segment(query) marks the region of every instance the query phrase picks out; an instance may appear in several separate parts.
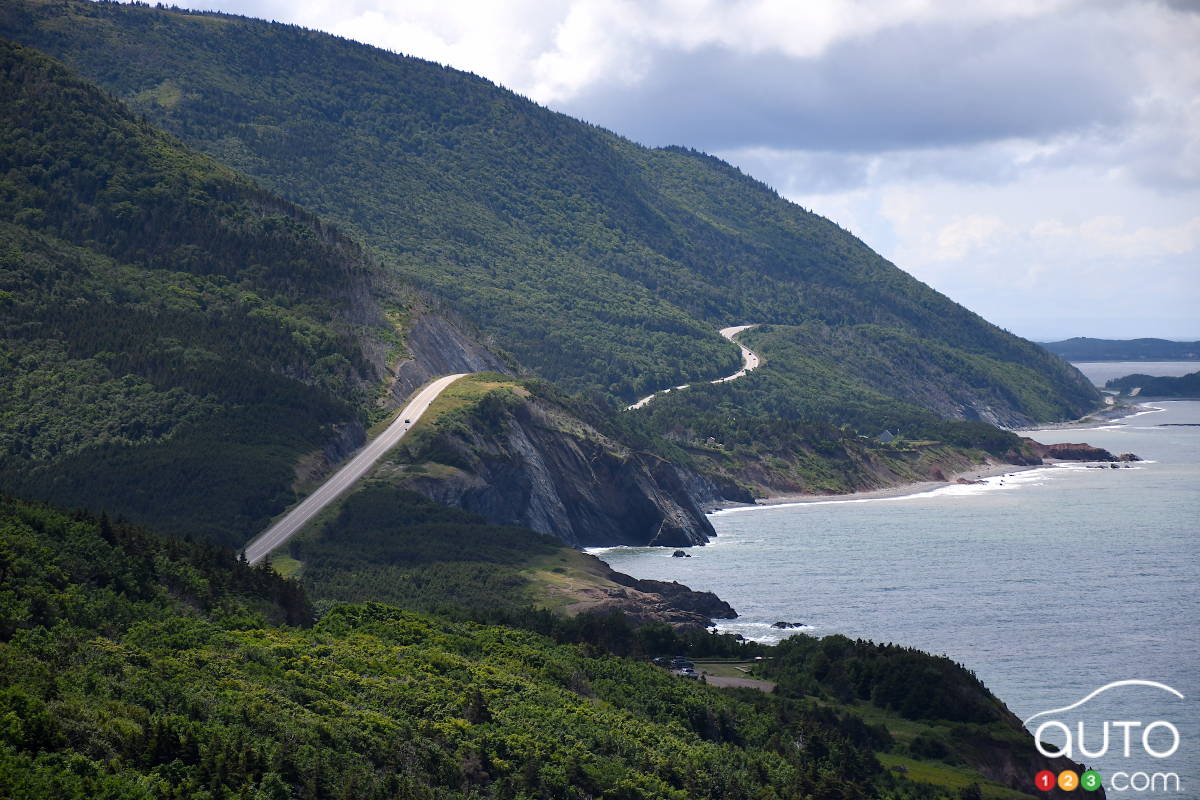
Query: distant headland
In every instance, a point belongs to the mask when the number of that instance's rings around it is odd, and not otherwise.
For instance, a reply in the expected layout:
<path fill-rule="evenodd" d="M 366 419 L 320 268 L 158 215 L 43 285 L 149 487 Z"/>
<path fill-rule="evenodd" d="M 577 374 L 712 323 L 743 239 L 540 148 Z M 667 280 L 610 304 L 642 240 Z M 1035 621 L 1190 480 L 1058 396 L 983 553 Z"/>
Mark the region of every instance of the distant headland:
<path fill-rule="evenodd" d="M 1154 338 L 1143 338 L 1124 340 L 1112 340 L 1083 337 L 1075 337 L 1055 342 L 1037 342 L 1044 348 L 1069 361 L 1165 361 L 1200 360 L 1200 341 L 1178 341 Z"/>

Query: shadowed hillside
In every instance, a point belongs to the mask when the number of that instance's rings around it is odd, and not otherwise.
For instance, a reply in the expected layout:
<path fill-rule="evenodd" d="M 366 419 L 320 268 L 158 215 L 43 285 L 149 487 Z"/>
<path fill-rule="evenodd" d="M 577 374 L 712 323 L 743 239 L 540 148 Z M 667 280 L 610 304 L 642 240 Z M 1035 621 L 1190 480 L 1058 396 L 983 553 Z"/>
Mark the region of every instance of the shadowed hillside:
<path fill-rule="evenodd" d="M 161 133 L 41 54 L 0 41 L 0 162 L 6 166 L 0 182 L 0 348 L 0 472 L 5 490 L 59 502 L 109 508 L 137 519 L 235 545 L 294 498 L 295 464 L 308 452 L 318 457 L 361 439 L 369 401 L 384 383 L 385 363 L 400 340 L 379 299 L 385 296 L 362 249 L 306 213 Z"/>

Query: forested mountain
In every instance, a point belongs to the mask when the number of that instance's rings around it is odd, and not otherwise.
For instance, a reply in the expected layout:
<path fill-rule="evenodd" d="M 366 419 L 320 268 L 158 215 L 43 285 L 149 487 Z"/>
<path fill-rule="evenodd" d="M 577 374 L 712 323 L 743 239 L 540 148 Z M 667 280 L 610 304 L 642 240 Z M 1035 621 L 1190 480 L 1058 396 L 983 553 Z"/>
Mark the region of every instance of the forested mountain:
<path fill-rule="evenodd" d="M 795 208 L 721 162 L 684 150 L 651 151 L 534 105 L 469 75 L 291 27 L 148 7 L 41 1 L 0 4 L 0 52 L 0 684 L 0 799 L 7 798 L 783 798 L 1025 797 L 1037 769 L 1078 765 L 1041 758 L 1020 725 L 974 676 L 948 659 L 865 642 L 795 639 L 774 649 L 701 630 L 708 617 L 733 613 L 720 599 L 674 584 L 630 579 L 536 531 L 604 533 L 701 541 L 708 526 L 697 497 L 750 499 L 751 489 L 789 484 L 835 492 L 873 480 L 907 480 L 950 460 L 1006 455 L 1020 440 L 983 422 L 1070 415 L 1093 399 L 1063 362 L 996 329 L 888 265 L 835 225 Z M 433 374 L 475 372 L 443 395 L 377 470 L 262 567 L 250 567 L 234 550 L 316 482 Z M 738 352 L 714 328 L 737 318 L 766 324 L 747 335 L 768 361 L 745 380 L 666 397 L 647 413 L 615 413 L 619 397 L 734 368 Z M 717 690 L 645 663 L 651 655 L 774 656 L 764 671 L 779 691 Z M 857 432 L 884 421 L 906 434 L 887 446 Z M 786 474 L 767 480 L 753 472 L 767 458 Z"/>
<path fill-rule="evenodd" d="M 8 124 L 0 135 L 0 208 L 6 221 L 0 227 L 0 490 L 119 514 L 154 526 L 239 547 L 365 437 L 365 427 L 435 373 L 503 367 L 501 360 L 435 314 L 348 239 L 299 208 L 281 200 L 138 119 L 120 104 L 38 52 L 4 41 L 0 46 L 0 107 Z M 573 474 L 587 464 L 558 465 L 557 476 L 589 486 L 604 502 L 571 504 L 575 525 L 562 516 L 503 517 L 576 544 L 586 535 L 645 543 L 660 529 L 686 528 L 683 541 L 703 542 L 712 531 L 671 466 L 647 455 L 654 468 L 628 469 L 629 446 L 613 444 L 626 454 L 607 476 Z M 609 508 L 636 508 L 640 528 L 605 518 Z M 567 430 L 583 426 L 560 403 L 558 416 Z M 509 507 L 536 506 L 538 499 L 512 494 Z"/>
<path fill-rule="evenodd" d="M 1143 338 L 1127 340 L 1110 340 L 1085 337 L 1076 337 L 1060 341 L 1041 343 L 1041 346 L 1065 359 L 1073 361 L 1176 360 L 1200 360 L 1200 342 L 1177 341 L 1154 338 Z"/>
<path fill-rule="evenodd" d="M 715 328 L 740 321 L 796 326 L 802 347 L 814 343 L 813 324 L 824 338 L 853 341 L 884 357 L 899 347 L 919 355 L 867 381 L 880 394 L 925 405 L 942 417 L 993 420 L 1008 424 L 1078 416 L 1098 401 L 1094 387 L 1058 358 L 995 327 L 902 272 L 838 226 L 781 199 L 770 189 L 717 159 L 679 148 L 651 150 L 541 107 L 473 75 L 295 27 L 233 17 L 105 3 L 16 0 L 0 8 L 0 32 L 58 56 L 168 130 L 283 195 L 349 228 L 389 257 L 397 273 L 446 299 L 525 364 L 571 391 L 594 391 L 614 404 L 662 387 L 727 373 L 737 364 L 737 349 L 717 336 Z M 820 347 L 809 356 L 840 381 L 845 375 L 835 347 Z M 777 381 L 755 401 L 779 417 L 769 398 L 783 386 Z"/>
<path fill-rule="evenodd" d="M 388 352 L 400 342 L 380 303 L 389 296 L 361 249 L 311 216 L 165 135 L 39 53 L 8 42 L 0 46 L 0 292 L 0 477 L 4 490 L 73 505 L 104 506 L 142 521 L 235 545 L 292 500 L 298 460 L 362 429 L 371 398 L 383 383 Z"/>

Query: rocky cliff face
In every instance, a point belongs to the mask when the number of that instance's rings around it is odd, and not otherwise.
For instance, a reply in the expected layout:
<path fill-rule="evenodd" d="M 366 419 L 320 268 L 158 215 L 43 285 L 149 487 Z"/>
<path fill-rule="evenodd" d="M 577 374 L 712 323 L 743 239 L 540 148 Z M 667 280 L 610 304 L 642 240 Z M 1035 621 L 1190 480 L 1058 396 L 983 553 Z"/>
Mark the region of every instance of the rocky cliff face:
<path fill-rule="evenodd" d="M 614 570 L 598 558 L 584 553 L 571 553 L 577 562 L 594 580 L 568 581 L 553 581 L 545 585 L 546 596 L 552 602 L 566 602 L 561 606 L 569 615 L 594 614 L 605 615 L 618 611 L 636 625 L 664 623 L 681 630 L 703 630 L 714 625 L 713 619 L 732 619 L 738 616 L 731 606 L 711 592 L 693 590 L 681 583 L 652 580 L 640 580 Z"/>
<path fill-rule="evenodd" d="M 695 476 L 653 455 L 637 452 L 609 438 L 547 399 L 513 394 L 506 406 L 484 418 L 439 430 L 422 452 L 408 453 L 411 463 L 394 463 L 389 470 L 394 479 L 437 502 L 478 513 L 493 523 L 520 525 L 555 536 L 571 546 L 651 545 L 682 546 L 703 544 L 716 533 L 687 489 L 696 482 Z"/>
<path fill-rule="evenodd" d="M 705 620 L 714 619 L 733 619 L 738 616 L 735 610 L 725 601 L 721 599 L 713 592 L 692 590 L 687 586 L 674 581 L 668 582 L 649 579 L 637 579 L 610 569 L 606 577 L 616 583 L 649 594 L 658 595 L 672 608 L 682 612 L 698 615 Z"/>
<path fill-rule="evenodd" d="M 392 390 L 392 403 L 402 405 L 412 393 L 427 382 L 442 375 L 486 371 L 511 373 L 511 368 L 504 360 L 463 331 L 460 326 L 445 316 L 435 312 L 423 312 L 417 314 L 405 333 L 405 340 L 408 356 L 400 361 L 393 370 L 395 378 Z"/>
<path fill-rule="evenodd" d="M 414 392 L 430 380 L 448 374 L 484 371 L 509 372 L 510 368 L 503 359 L 478 342 L 451 318 L 414 303 L 410 310 L 414 319 L 404 332 L 406 354 L 396 364 L 387 364 L 390 344 L 378 336 L 361 336 L 358 342 L 367 361 L 375 371 L 373 378 L 382 379 L 391 374 L 391 386 L 381 405 L 387 408 L 401 407 Z M 366 443 L 366 430 L 360 421 L 352 420 L 331 428 L 331 436 L 322 449 L 305 454 L 294 466 L 295 478 L 294 489 L 302 493 L 310 491 L 331 474 L 333 470 Z M 366 329 L 388 325 L 381 307 L 365 289 L 363 283 L 348 281 L 344 289 L 347 306 L 347 323 Z"/>
<path fill-rule="evenodd" d="M 1010 463 L 1031 465 L 1042 464 L 1045 459 L 1061 461 L 1111 462 L 1135 462 L 1141 460 L 1137 455 L 1130 453 L 1115 455 L 1108 450 L 1084 443 L 1058 443 L 1046 445 L 1027 437 L 1022 437 L 1022 452 L 1013 451 L 1005 456 Z"/>

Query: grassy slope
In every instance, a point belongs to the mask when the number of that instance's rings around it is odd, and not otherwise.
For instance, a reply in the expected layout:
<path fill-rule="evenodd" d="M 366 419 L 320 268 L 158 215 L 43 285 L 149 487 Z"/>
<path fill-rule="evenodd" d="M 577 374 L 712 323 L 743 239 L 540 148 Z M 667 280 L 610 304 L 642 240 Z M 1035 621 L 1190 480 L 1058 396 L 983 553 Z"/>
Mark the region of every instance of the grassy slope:
<path fill-rule="evenodd" d="M 6 123 L 0 137 L 0 158 L 7 166 L 0 187 L 0 361 L 6 378 L 0 385 L 0 488 L 63 503 L 117 510 L 133 518 L 229 543 L 239 542 L 293 499 L 294 467 L 301 455 L 324 447 L 337 428 L 366 421 L 365 407 L 382 375 L 380 353 L 394 347 L 399 338 L 373 298 L 371 267 L 359 248 L 310 216 L 164 135 L 39 53 L 0 42 L 0 101 Z"/>
<path fill-rule="evenodd" d="M 716 337 L 714 327 L 742 320 L 785 324 L 870 325 L 973 362 L 987 389 L 1016 413 L 1033 418 L 1076 416 L 1096 401 L 1095 390 L 1059 359 L 990 325 L 890 265 L 836 225 L 791 204 L 717 159 L 678 149 L 651 150 L 543 109 L 474 76 L 300 29 L 245 20 L 104 4 L 32 2 L 14 3 L 0 15 L 0 29 L 62 57 L 166 127 L 288 197 L 355 228 L 371 243 L 392 254 L 402 272 L 448 298 L 529 365 L 571 390 L 591 389 L 626 399 L 689 379 L 724 374 L 737 362 L 736 349 Z M 1040 384 L 1037 403 L 1013 387 L 1035 375 Z M 902 391 L 903 379 L 882 387 L 891 394 Z"/>
<path fill-rule="evenodd" d="M 312 592 L 319 610 L 341 602 L 379 601 L 432 611 L 488 606 L 512 610 L 530 607 L 571 614 L 576 604 L 595 598 L 595 594 L 623 588 L 608 578 L 609 567 L 594 557 L 564 546 L 556 539 L 518 527 L 490 525 L 478 515 L 439 506 L 382 478 L 368 481 L 329 510 L 285 550 L 271 557 L 272 566 L 288 575 L 300 577 Z"/>

